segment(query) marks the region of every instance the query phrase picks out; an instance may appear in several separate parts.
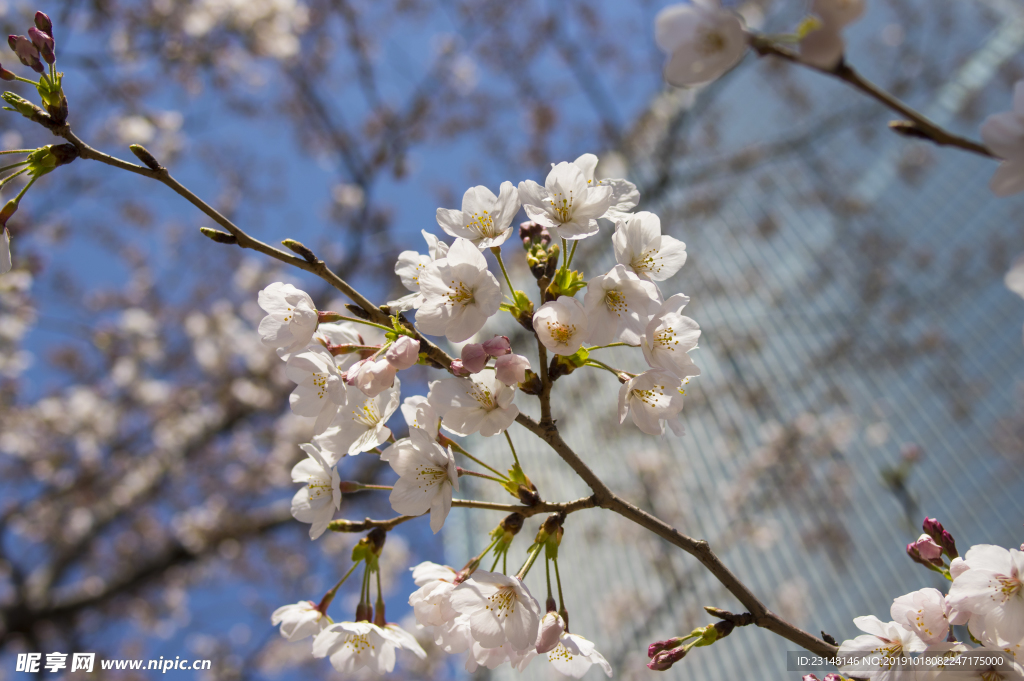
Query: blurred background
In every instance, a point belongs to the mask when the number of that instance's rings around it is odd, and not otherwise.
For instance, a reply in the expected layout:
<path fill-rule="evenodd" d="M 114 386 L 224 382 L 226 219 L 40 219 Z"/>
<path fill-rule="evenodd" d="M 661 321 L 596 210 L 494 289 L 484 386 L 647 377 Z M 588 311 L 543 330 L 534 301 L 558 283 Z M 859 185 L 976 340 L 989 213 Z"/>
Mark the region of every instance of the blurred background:
<path fill-rule="evenodd" d="M 993 162 L 892 135 L 886 111 L 834 81 L 751 55 L 725 78 L 696 92 L 665 87 L 652 22 L 664 2 L 156 0 L 145 2 L 0 3 L 5 32 L 23 34 L 37 8 L 51 15 L 74 128 L 91 145 L 130 159 L 127 144 L 142 143 L 184 183 L 260 240 L 303 240 L 375 302 L 403 293 L 392 267 L 400 250 L 423 249 L 419 230 L 436 231 L 435 208 L 458 207 L 468 186 L 544 178 L 550 163 L 598 153 L 600 177 L 629 177 L 641 190 L 640 208 L 660 214 L 664 231 L 688 243 L 689 262 L 662 290 L 691 295 L 688 312 L 704 330 L 694 358 L 704 373 L 688 385 L 684 438 L 652 438 L 615 421 L 618 384 L 612 376 L 582 369 L 558 381 L 556 414 L 570 444 L 619 492 L 711 546 L 770 607 L 810 631 L 852 638 L 855 615 L 887 616 L 892 597 L 943 581 L 904 557 L 925 515 L 939 517 L 964 550 L 974 543 L 1020 544 L 1024 519 L 1024 302 L 1002 287 L 1002 275 L 1024 246 L 1021 199 L 996 200 L 986 188 Z M 275 607 L 321 596 L 348 566 L 353 537 L 327 534 L 315 543 L 290 515 L 291 469 L 311 426 L 288 412 L 283 364 L 258 342 L 256 292 L 271 281 L 286 280 L 311 292 L 322 310 L 341 306 L 316 280 L 199 236 L 206 219 L 160 184 L 81 160 L 37 182 L 11 223 L 17 270 L 0 278 L 0 679 L 14 678 L 17 652 L 96 652 L 101 657 L 213 659 L 207 679 L 330 678 L 340 676 L 303 643 L 287 644 L 268 623 Z M 985 115 L 1009 109 L 1012 84 L 1024 76 L 1024 7 L 1014 0 L 869 0 L 866 16 L 848 30 L 848 58 L 862 73 L 957 132 L 974 137 Z M 702 606 L 739 607 L 690 557 L 606 513 L 573 514 L 560 555 L 573 631 L 594 640 L 622 679 L 647 677 L 645 645 L 707 623 Z M 436 538 L 419 522 L 390 533 L 383 557 L 389 619 L 408 623 L 409 566 L 427 559 L 458 566 L 480 549 L 500 515 L 456 510 Z M 785 670 L 786 641 L 749 627 L 675 665 L 668 678 L 799 677 Z M 524 465 L 546 499 L 572 499 L 587 492 L 555 456 L 521 433 L 516 440 Z M 804 1 L 767 0 L 735 6 L 750 25 L 774 34 L 791 30 L 808 11 Z M 401 656 L 393 678 L 463 678 L 462 660 L 431 652 L 425 663 Z M 0 142 L 5 150 L 51 143 L 47 132 L 10 113 L 0 118 Z M 590 277 L 613 264 L 609 224 L 576 255 Z M 340 515 L 354 519 L 392 515 L 385 493 L 347 495 Z M 390 483 L 394 474 L 366 455 L 348 461 L 344 477 Z M 510 240 L 505 257 L 514 280 L 529 291 L 530 275 Z M 405 396 L 425 390 L 428 374 L 416 368 L 402 381 Z M 504 461 L 503 444 L 477 439 L 468 448 Z M 607 352 L 616 367 L 641 369 L 639 355 Z M 344 592 L 331 612 L 346 617 L 356 600 Z M 523 676 L 558 678 L 540 659 Z M 469 483 L 464 496 L 488 497 L 487 488 Z"/>

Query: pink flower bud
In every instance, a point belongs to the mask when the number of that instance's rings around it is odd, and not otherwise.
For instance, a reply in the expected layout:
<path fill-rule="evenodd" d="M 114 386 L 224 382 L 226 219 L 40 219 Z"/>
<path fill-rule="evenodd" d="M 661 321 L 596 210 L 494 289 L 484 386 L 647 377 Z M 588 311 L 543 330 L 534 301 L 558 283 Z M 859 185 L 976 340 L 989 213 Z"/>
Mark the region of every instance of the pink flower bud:
<path fill-rule="evenodd" d="M 818 677 L 814 674 L 808 674 L 801 677 L 801 681 L 819 681 Z"/>
<path fill-rule="evenodd" d="M 452 373 L 456 376 L 461 377 L 467 377 L 471 375 L 471 372 L 465 368 L 461 359 L 456 359 L 452 361 L 450 369 Z"/>
<path fill-rule="evenodd" d="M 565 629 L 561 617 L 555 612 L 547 612 L 541 621 L 536 644 L 536 650 L 538 654 L 544 654 L 549 652 L 559 645 L 560 638 Z"/>
<path fill-rule="evenodd" d="M 482 344 L 468 344 L 462 348 L 461 358 L 464 368 L 473 374 L 478 373 L 482 371 L 487 362 L 488 356 Z"/>
<path fill-rule="evenodd" d="M 824 677 L 823 681 L 843 681 L 843 677 L 836 673 L 829 673 Z"/>
<path fill-rule="evenodd" d="M 4 68 L 0 64 L 0 79 L 7 81 L 12 81 L 16 80 L 16 75 L 12 72 Z"/>
<path fill-rule="evenodd" d="M 39 53 L 37 49 L 29 39 L 24 36 L 9 35 L 8 42 L 10 47 L 18 57 L 22 64 L 31 68 L 39 73 L 44 73 L 44 68 L 39 58 Z"/>
<path fill-rule="evenodd" d="M 526 372 L 530 367 L 530 361 L 525 357 L 520 355 L 508 354 L 497 358 L 495 361 L 495 369 L 497 379 L 506 385 L 511 386 L 515 385 L 525 380 L 526 376 Z"/>
<path fill-rule="evenodd" d="M 386 353 L 386 360 L 397 370 L 402 370 L 410 368 L 417 363 L 419 354 L 420 342 L 407 336 L 401 336 L 389 347 Z"/>
<path fill-rule="evenodd" d="M 926 518 L 923 523 L 923 531 L 934 540 L 951 559 L 958 557 L 955 541 L 951 534 L 945 530 L 941 523 L 936 518 Z"/>
<path fill-rule="evenodd" d="M 495 336 L 495 337 L 483 343 L 483 349 L 490 357 L 500 357 L 511 353 L 510 342 L 508 336 Z"/>
<path fill-rule="evenodd" d="M 52 37 L 36 28 L 30 28 L 28 31 L 28 36 L 34 46 L 39 52 L 48 64 L 53 64 L 55 60 L 54 48 L 55 44 Z"/>
<path fill-rule="evenodd" d="M 941 558 L 942 553 L 942 549 L 928 534 L 922 534 L 913 544 L 917 549 L 921 557 L 925 560 L 931 562 Z"/>
<path fill-rule="evenodd" d="M 673 649 L 661 651 L 655 655 L 647 665 L 648 668 L 655 671 L 664 671 L 669 669 L 674 663 L 679 661 L 687 654 L 688 650 L 684 645 Z"/>
<path fill-rule="evenodd" d="M 384 358 L 375 360 L 369 359 L 361 360 L 352 366 L 346 374 L 346 383 L 357 388 L 369 397 L 374 397 L 393 385 L 397 370 Z"/>
<path fill-rule="evenodd" d="M 40 11 L 37 11 L 34 18 L 35 26 L 41 31 L 52 37 L 53 33 L 53 29 L 52 22 L 46 14 Z"/>
<path fill-rule="evenodd" d="M 680 637 L 655 642 L 649 645 L 648 650 L 648 657 L 653 659 L 658 653 L 678 647 L 684 640 Z"/>

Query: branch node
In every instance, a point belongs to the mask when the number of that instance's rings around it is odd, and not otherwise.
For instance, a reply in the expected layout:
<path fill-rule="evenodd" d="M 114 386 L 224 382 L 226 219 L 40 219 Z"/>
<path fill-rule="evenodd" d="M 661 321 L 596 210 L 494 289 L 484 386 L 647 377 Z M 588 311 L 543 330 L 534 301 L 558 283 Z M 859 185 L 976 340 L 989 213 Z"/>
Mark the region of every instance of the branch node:
<path fill-rule="evenodd" d="M 901 136 L 910 138 L 921 139 L 931 141 L 935 141 L 933 136 L 921 128 L 917 123 L 907 120 L 895 120 L 889 122 L 888 127 L 894 132 Z"/>
<path fill-rule="evenodd" d="M 231 245 L 235 245 L 238 243 L 236 237 L 232 234 L 207 227 L 201 227 L 200 232 L 205 236 L 218 243 Z"/>

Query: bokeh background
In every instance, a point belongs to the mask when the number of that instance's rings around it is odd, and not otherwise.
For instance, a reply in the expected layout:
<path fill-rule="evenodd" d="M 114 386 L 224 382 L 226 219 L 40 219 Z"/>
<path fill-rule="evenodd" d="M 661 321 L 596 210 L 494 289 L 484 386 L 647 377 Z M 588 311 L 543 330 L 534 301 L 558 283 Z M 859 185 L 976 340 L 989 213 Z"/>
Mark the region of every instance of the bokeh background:
<path fill-rule="evenodd" d="M 696 92 L 665 87 L 651 29 L 662 2 L 155 0 L 0 4 L 5 31 L 23 34 L 37 8 L 52 15 L 75 131 L 96 147 L 129 158 L 128 143 L 143 143 L 186 184 L 259 239 L 304 241 L 375 301 L 403 293 L 392 269 L 399 250 L 424 248 L 418 230 L 436 231 L 435 208 L 458 206 L 467 186 L 544 178 L 550 163 L 597 152 L 600 176 L 629 177 L 642 191 L 640 208 L 660 213 L 664 230 L 688 244 L 689 262 L 663 289 L 687 293 L 703 334 L 695 358 L 704 374 L 688 386 L 684 438 L 651 438 L 615 420 L 616 380 L 580 369 L 557 383 L 559 420 L 571 443 L 616 490 L 711 545 L 768 605 L 804 628 L 848 638 L 854 615 L 886 615 L 893 597 L 939 582 L 903 556 L 924 515 L 939 516 L 961 545 L 1024 542 L 1023 302 L 1002 286 L 1002 275 L 1024 245 L 1021 199 L 996 200 L 986 189 L 992 162 L 892 135 L 887 112 L 836 82 L 752 54 L 725 78 Z M 286 644 L 268 622 L 276 606 L 320 597 L 346 568 L 354 537 L 331 535 L 314 542 L 288 512 L 291 469 L 311 426 L 287 412 L 288 383 L 278 359 L 258 342 L 256 291 L 281 279 L 309 290 L 325 310 L 341 304 L 314 279 L 199 236 L 206 219 L 159 184 L 80 160 L 37 183 L 11 223 L 18 269 L 0 278 L 0 679 L 14 678 L 17 652 L 97 652 L 101 658 L 211 658 L 210 679 L 334 678 L 340 676 L 304 644 Z M 1024 75 L 1024 8 L 1014 0 L 868 0 L 868 13 L 849 30 L 849 60 L 863 73 L 949 128 L 975 137 L 984 115 L 1008 109 L 1012 84 Z M 572 516 L 561 555 L 574 631 L 596 641 L 621 678 L 647 678 L 645 644 L 706 623 L 701 605 L 738 606 L 684 554 L 600 512 Z M 455 510 L 436 538 L 423 523 L 408 523 L 389 536 L 384 558 L 389 619 L 408 618 L 409 566 L 426 559 L 458 565 L 481 548 L 496 514 Z M 668 678 L 799 677 L 785 668 L 786 641 L 747 627 L 714 647 L 696 650 Z M 523 463 L 547 499 L 569 499 L 586 493 L 559 459 L 518 435 Z M 808 9 L 802 1 L 767 0 L 735 6 L 751 25 L 776 34 L 792 29 Z M 393 678 L 463 678 L 462 661 L 433 653 L 424 664 L 403 656 Z M 0 117 L 3 149 L 51 143 L 51 135 L 12 113 Z M 608 225 L 575 256 L 590 275 L 606 271 L 613 261 Z M 386 494 L 347 495 L 343 517 L 390 516 Z M 345 477 L 389 483 L 394 474 L 366 455 L 351 460 Z M 505 258 L 523 288 L 531 279 L 512 242 Z M 406 395 L 425 389 L 429 374 L 418 369 L 402 380 Z M 494 458 L 507 456 L 495 443 L 477 439 L 469 448 Z M 641 369 L 639 356 L 608 352 L 618 367 Z M 557 677 L 541 659 L 524 676 Z M 355 606 L 346 592 L 333 607 L 342 616 Z M 486 497 L 486 486 L 467 484 L 468 495 Z"/>

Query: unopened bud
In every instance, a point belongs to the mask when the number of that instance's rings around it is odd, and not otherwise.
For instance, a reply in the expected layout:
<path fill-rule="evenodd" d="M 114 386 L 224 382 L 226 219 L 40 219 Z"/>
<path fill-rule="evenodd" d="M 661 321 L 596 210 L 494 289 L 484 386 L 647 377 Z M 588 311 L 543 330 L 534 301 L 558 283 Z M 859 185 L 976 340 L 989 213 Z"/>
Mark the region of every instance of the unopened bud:
<path fill-rule="evenodd" d="M 545 246 L 551 242 L 550 234 L 547 229 L 535 222 L 531 221 L 527 221 L 520 224 L 519 235 L 523 243 L 525 249 L 529 250 L 532 245 L 539 245 Z"/>
<path fill-rule="evenodd" d="M 163 166 L 159 163 L 151 153 L 141 145 L 137 144 L 133 144 L 129 146 L 129 148 L 135 156 L 149 168 L 155 171 L 162 170 Z"/>
<path fill-rule="evenodd" d="M 200 232 L 205 236 L 218 243 L 233 245 L 238 243 L 236 237 L 229 233 L 206 227 L 201 227 Z"/>
<path fill-rule="evenodd" d="M 51 64 L 55 63 L 54 40 L 49 34 L 41 31 L 37 28 L 30 28 L 28 31 L 28 36 L 34 46 L 39 52 L 46 63 Z"/>
<path fill-rule="evenodd" d="M 513 512 L 504 518 L 499 525 L 506 533 L 509 533 L 515 537 L 522 528 L 526 518 L 521 514 L 517 512 Z"/>
<path fill-rule="evenodd" d="M 801 681 L 819 681 L 818 677 L 814 674 L 813 673 L 811 674 L 807 674 L 801 677 Z"/>
<path fill-rule="evenodd" d="M 683 637 L 677 637 L 666 640 L 656 641 L 648 646 L 648 657 L 652 659 L 659 653 L 676 648 L 683 643 L 684 639 Z"/>
<path fill-rule="evenodd" d="M 484 351 L 488 356 L 497 358 L 511 353 L 510 341 L 507 336 L 496 336 L 491 339 L 483 343 L 482 347 Z"/>
<path fill-rule="evenodd" d="M 37 11 L 34 18 L 35 27 L 37 28 L 51 37 L 53 36 L 53 27 L 52 22 L 48 16 L 48 15 L 40 11 Z"/>
<path fill-rule="evenodd" d="M 39 51 L 33 43 L 26 36 L 9 35 L 8 40 L 8 44 L 18 57 L 22 64 L 31 68 L 38 73 L 43 73 L 45 70 L 40 59 Z"/>
<path fill-rule="evenodd" d="M 0 64 L 0 79 L 7 81 L 12 81 L 16 80 L 17 76 L 12 72 L 4 68 Z"/>
<path fill-rule="evenodd" d="M 312 264 L 316 263 L 317 259 L 314 253 L 302 243 L 292 239 L 284 239 L 281 243 L 287 248 L 303 258 L 308 262 Z"/>
<path fill-rule="evenodd" d="M 472 374 L 481 372 L 484 368 L 488 359 L 488 355 L 484 348 L 483 344 L 471 343 L 463 346 L 461 353 L 461 360 L 463 368 Z"/>
<path fill-rule="evenodd" d="M 923 523 L 924 532 L 934 540 L 951 559 L 959 556 L 956 548 L 955 541 L 951 534 L 945 530 L 941 523 L 936 518 L 926 518 Z"/>
<path fill-rule="evenodd" d="M 6 227 L 8 220 L 14 215 L 17 210 L 19 205 L 16 199 L 11 199 L 0 211 L 0 226 Z"/>
<path fill-rule="evenodd" d="M 827 674 L 822 681 L 844 681 L 843 677 L 835 672 Z"/>
<path fill-rule="evenodd" d="M 923 557 L 918 546 L 918 542 L 914 542 L 907 545 L 907 555 L 915 562 L 930 568 L 930 569 L 941 568 L 944 564 L 944 563 L 941 557 L 929 560 Z"/>
<path fill-rule="evenodd" d="M 451 363 L 450 368 L 450 372 L 457 377 L 467 377 L 472 375 L 472 372 L 465 367 L 462 359 L 454 359 Z"/>
<path fill-rule="evenodd" d="M 655 671 L 665 671 L 671 668 L 673 664 L 682 659 L 688 653 L 688 648 L 684 647 L 678 647 L 670 650 L 663 651 L 656 654 L 647 665 L 648 668 Z"/>
<path fill-rule="evenodd" d="M 519 484 L 517 491 L 517 495 L 521 503 L 527 506 L 533 506 L 539 504 L 541 500 L 540 496 L 535 489 L 529 488 L 522 484 Z"/>

